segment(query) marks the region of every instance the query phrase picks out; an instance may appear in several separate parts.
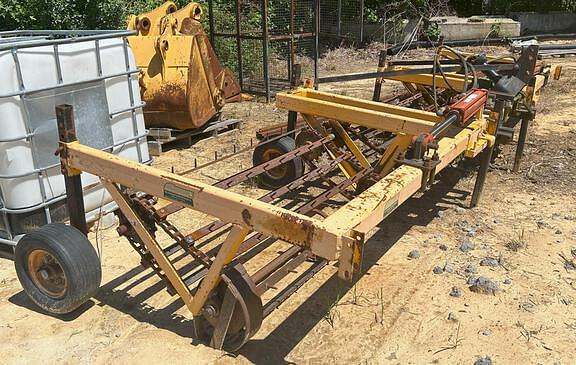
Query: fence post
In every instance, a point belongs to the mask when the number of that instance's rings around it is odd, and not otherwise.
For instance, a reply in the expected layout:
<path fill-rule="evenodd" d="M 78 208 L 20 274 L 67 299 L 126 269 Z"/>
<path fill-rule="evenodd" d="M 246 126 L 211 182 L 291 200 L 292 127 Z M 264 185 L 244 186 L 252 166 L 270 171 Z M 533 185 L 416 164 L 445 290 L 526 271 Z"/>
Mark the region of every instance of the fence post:
<path fill-rule="evenodd" d="M 381 91 L 383 82 L 383 78 L 377 78 L 375 82 L 375 84 L 373 96 L 373 101 L 380 102 L 381 100 Z M 384 71 L 386 66 L 386 62 L 387 50 L 385 49 L 380 52 L 378 65 L 377 72 L 382 72 Z"/>
<path fill-rule="evenodd" d="M 263 41 L 263 69 L 266 98 L 266 102 L 270 102 L 271 98 L 270 82 L 269 67 L 269 40 L 268 17 L 268 0 L 262 0 L 262 19 Z"/>
<path fill-rule="evenodd" d="M 240 0 L 235 0 L 236 20 L 235 18 L 236 24 L 236 34 L 237 54 L 238 76 L 239 81 L 241 90 L 244 90 L 243 77 L 243 69 L 242 54 L 241 31 L 241 25 L 240 21 L 241 15 L 241 11 Z"/>
<path fill-rule="evenodd" d="M 364 0 L 360 0 L 360 29 L 359 40 L 359 44 L 362 44 L 364 40 Z"/>

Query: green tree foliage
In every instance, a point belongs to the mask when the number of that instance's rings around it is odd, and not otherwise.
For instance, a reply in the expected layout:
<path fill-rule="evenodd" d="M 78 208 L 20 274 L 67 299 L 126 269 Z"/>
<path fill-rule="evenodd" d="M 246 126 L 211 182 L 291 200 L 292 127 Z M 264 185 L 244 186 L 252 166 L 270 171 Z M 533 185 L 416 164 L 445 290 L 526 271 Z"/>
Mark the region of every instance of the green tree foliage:
<path fill-rule="evenodd" d="M 165 1 L 163 0 L 36 0 L 0 0 L 0 30 L 19 29 L 109 29 L 124 28 L 129 14 L 135 14 L 151 10 Z M 576 11 L 576 0 L 450 0 L 452 7 L 461 15 L 466 16 L 478 14 L 503 14 L 516 11 L 533 11 L 537 12 L 560 11 Z M 430 9 L 430 4 L 436 2 L 429 0 L 365 0 L 366 15 L 373 21 L 379 17 L 384 9 L 393 9 L 411 16 L 418 16 Z M 286 25 L 283 7 L 288 8 L 288 0 L 282 0 L 273 4 L 274 8 L 269 10 L 269 21 L 273 26 L 278 22 L 278 30 Z M 243 21 L 250 25 L 254 25 L 260 22 L 259 15 L 259 1 L 251 1 L 245 0 L 246 4 L 251 3 L 255 5 L 255 11 Z M 353 8 L 357 6 L 359 0 L 342 0 L 344 8 Z M 230 0 L 214 0 L 215 4 L 225 6 L 234 3 Z M 175 0 L 178 6 L 185 6 L 189 0 Z M 206 5 L 207 0 L 198 0 L 202 5 Z M 222 21 L 230 20 L 225 17 Z"/>
<path fill-rule="evenodd" d="M 398 14 L 402 14 L 403 17 L 417 18 L 421 16 L 428 17 L 441 14 L 449 11 L 449 0 L 400 0 L 392 1 L 370 0 L 365 0 L 365 7 L 369 9 L 373 9 L 382 16 L 382 12 L 387 12 L 389 17 Z"/>
<path fill-rule="evenodd" d="M 54 29 L 58 30 L 69 29 L 118 29 L 125 28 L 127 17 L 131 14 L 136 14 L 150 10 L 165 2 L 161 0 L 140 0 L 134 1 L 118 0 L 0 0 L 0 30 L 23 29 Z M 182 6 L 190 1 L 176 0 L 177 5 Z"/>
<path fill-rule="evenodd" d="M 2 30 L 18 28 L 20 24 L 27 24 L 35 20 L 32 14 L 28 10 L 25 5 L 18 0 L 0 0 L 0 30 Z"/>

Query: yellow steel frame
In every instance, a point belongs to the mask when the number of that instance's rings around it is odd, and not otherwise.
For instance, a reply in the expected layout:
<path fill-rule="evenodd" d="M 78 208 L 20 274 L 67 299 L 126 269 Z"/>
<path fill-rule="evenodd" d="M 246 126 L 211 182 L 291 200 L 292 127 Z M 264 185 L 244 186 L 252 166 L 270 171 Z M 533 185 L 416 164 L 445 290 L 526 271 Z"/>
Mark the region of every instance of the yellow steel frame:
<path fill-rule="evenodd" d="M 432 86 L 434 78 L 437 88 L 448 89 L 450 85 L 457 90 L 464 91 L 464 86 L 465 76 L 452 72 L 445 73 L 447 81 L 439 74 L 435 76 L 429 73 L 385 76 L 383 79 L 402 82 L 409 88 L 414 84 L 417 88 L 423 86 Z M 562 72 L 562 66 L 556 65 L 545 65 L 540 74 L 534 76 L 534 86 L 526 86 L 523 91 L 528 101 L 534 104 L 539 100 L 539 95 L 540 91 L 550 79 L 559 80 Z M 501 63 L 514 63 L 514 58 L 500 58 L 496 56 L 487 56 L 488 60 L 497 60 Z M 410 70 L 410 67 L 400 66 L 388 66 L 383 71 L 393 71 Z M 444 50 L 442 54 L 454 59 L 455 57 L 452 53 Z M 468 75 L 468 84 L 471 85 L 473 81 L 473 77 Z M 467 57 L 473 54 L 470 53 L 463 53 Z"/>
<path fill-rule="evenodd" d="M 385 76 L 384 79 L 419 85 L 432 86 L 434 78 L 436 79 L 436 87 L 447 89 L 450 85 L 457 90 L 464 91 L 464 84 L 465 76 L 459 74 L 446 72 L 446 77 L 448 84 L 439 73 L 435 76 L 428 73 L 417 74 L 397 75 Z M 386 69 L 386 71 L 393 71 L 410 70 L 410 68 L 401 66 L 391 66 Z M 468 76 L 468 84 L 471 85 L 474 77 Z"/>
<path fill-rule="evenodd" d="M 339 134 L 363 167 L 371 165 L 339 123 L 344 122 L 399 134 L 392 153 L 386 155 L 386 167 L 383 178 L 323 221 L 185 177 L 144 165 L 74 142 L 61 144 L 64 151 L 62 163 L 69 169 L 75 169 L 99 176 L 166 276 L 193 314 L 199 314 L 209 295 L 219 282 L 223 267 L 232 261 L 240 244 L 250 232 L 256 231 L 308 249 L 315 255 L 330 260 L 339 260 L 339 277 L 350 280 L 361 258 L 364 235 L 422 187 L 422 173 L 420 169 L 404 165 L 395 168 L 390 162 L 395 154 L 406 149 L 410 137 L 430 130 L 441 119 L 432 113 L 319 92 L 307 89 L 277 94 L 277 106 L 302 113 L 313 128 L 319 128 L 318 118 L 330 119 L 334 131 Z M 211 264 L 206 277 L 194 295 L 186 286 L 158 244 L 145 228 L 118 187 L 118 185 L 147 193 L 207 214 L 232 224 L 232 229 Z M 487 133 L 488 122 L 480 114 L 477 120 L 454 136 L 440 139 L 438 151 L 440 161 L 435 170 L 440 171 L 461 155 L 473 157 L 493 142 L 494 137 Z M 347 166 L 342 169 L 348 174 L 356 174 Z"/>
<path fill-rule="evenodd" d="M 284 109 L 310 115 L 320 116 L 325 118 L 395 133 L 404 133 L 414 135 L 429 131 L 442 119 L 433 113 L 371 101 L 367 101 L 345 96 L 337 95 L 305 88 L 300 88 L 293 91 L 276 94 L 276 105 Z"/>

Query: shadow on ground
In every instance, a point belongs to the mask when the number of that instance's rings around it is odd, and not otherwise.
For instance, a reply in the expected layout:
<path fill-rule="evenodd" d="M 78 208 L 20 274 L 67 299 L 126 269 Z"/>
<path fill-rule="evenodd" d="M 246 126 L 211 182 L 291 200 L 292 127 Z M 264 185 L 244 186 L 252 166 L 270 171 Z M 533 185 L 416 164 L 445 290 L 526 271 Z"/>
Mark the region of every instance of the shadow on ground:
<path fill-rule="evenodd" d="M 439 211 L 459 206 L 464 207 L 470 193 L 455 188 L 461 173 L 453 169 L 441 180 L 428 191 L 423 198 L 413 198 L 401 206 L 379 226 L 380 230 L 376 235 L 367 241 L 364 253 L 363 268 L 365 272 L 375 265 L 397 241 L 414 226 L 426 226 L 437 216 Z M 270 333 L 266 338 L 251 340 L 240 350 L 240 354 L 256 364 L 291 364 L 284 359 L 292 350 L 324 317 L 326 313 L 326 303 L 331 303 L 342 297 L 351 289 L 353 285 L 344 286 L 342 281 L 334 274 L 303 303 Z"/>
<path fill-rule="evenodd" d="M 57 315 L 46 312 L 41 309 L 22 291 L 14 295 L 9 298 L 8 301 L 13 304 L 27 309 L 32 311 L 46 315 L 60 320 L 66 322 L 72 321 L 78 318 L 88 310 L 95 305 L 95 301 L 90 300 L 83 304 L 77 309 L 71 313 L 63 315 Z"/>
<path fill-rule="evenodd" d="M 129 315 L 138 321 L 150 324 L 158 328 L 171 331 L 183 337 L 193 338 L 193 321 L 175 313 L 185 305 L 179 297 L 163 308 L 154 308 L 145 303 L 150 298 L 166 288 L 164 282 L 157 280 L 155 274 L 141 267 L 136 267 L 101 287 L 95 298 L 99 301 L 99 306 L 108 306 Z M 455 186 L 464 173 L 456 169 L 446 170 L 436 184 L 421 198 L 413 198 L 401 206 L 380 225 L 380 231 L 366 243 L 363 268 L 366 272 L 377 263 L 396 242 L 414 226 L 426 226 L 437 216 L 439 211 L 465 205 L 469 192 L 456 189 Z M 252 340 L 245 345 L 239 353 L 254 363 L 287 364 L 285 358 L 316 324 L 323 320 L 325 313 L 325 303 L 333 302 L 347 293 L 351 287 L 344 285 L 337 275 L 333 275 L 264 339 Z M 20 291 L 9 299 L 11 303 L 42 313 L 27 297 L 24 293 Z M 95 303 L 91 301 L 72 314 L 56 317 L 68 322 L 79 317 Z M 134 296 L 128 294 L 128 290 L 145 283 L 149 286 Z M 145 282 L 153 279 L 152 284 Z"/>

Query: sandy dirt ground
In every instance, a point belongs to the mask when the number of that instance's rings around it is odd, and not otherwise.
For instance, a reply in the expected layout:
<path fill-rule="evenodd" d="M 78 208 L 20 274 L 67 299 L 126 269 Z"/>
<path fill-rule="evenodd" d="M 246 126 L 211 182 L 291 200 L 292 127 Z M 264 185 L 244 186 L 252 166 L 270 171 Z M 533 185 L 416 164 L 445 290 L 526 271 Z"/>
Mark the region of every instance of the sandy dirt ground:
<path fill-rule="evenodd" d="M 454 168 L 442 174 L 431 190 L 408 201 L 374 231 L 366 246 L 363 274 L 352 287 L 338 280 L 334 264 L 324 268 L 267 318 L 259 332 L 238 354 L 230 355 L 193 342 L 192 318 L 179 298 L 169 296 L 159 278 L 139 267 L 139 259 L 124 239 L 118 238 L 113 226 L 94 230 L 89 237 L 98 246 L 103 264 L 103 286 L 93 299 L 74 314 L 58 318 L 40 312 L 23 293 L 10 260 L 0 260 L 0 364 L 326 364 L 470 364 L 487 355 L 496 364 L 573 364 L 576 339 L 576 149 L 571 141 L 576 138 L 575 59 L 554 60 L 564 65 L 564 81 L 552 83 L 543 93 L 539 114 L 530 129 L 530 139 L 521 173 L 510 173 L 514 149 L 506 146 L 494 164 L 479 208 L 467 209 L 474 182 L 473 168 Z M 247 145 L 257 128 L 284 121 L 287 115 L 270 104 L 245 103 L 226 106 L 225 115 L 246 121 L 238 131 L 198 143 L 192 147 L 171 149 L 153 163 L 160 168 L 182 172 L 197 162 L 208 161 L 217 149 L 221 155 L 231 151 L 231 144 Z M 329 72 L 345 72 L 372 69 L 378 53 L 371 49 L 360 52 L 348 51 L 346 63 L 339 54 L 327 55 L 321 67 Z M 224 166 L 189 175 L 211 183 L 243 168 L 251 167 L 250 153 L 228 161 Z M 343 85 L 333 85 L 325 89 L 368 98 L 370 83 L 361 82 Z M 175 219 L 185 232 L 207 221 L 209 217 L 183 212 Z M 469 289 L 479 276 L 493 282 L 493 292 L 482 293 Z M 264 193 L 253 185 L 243 184 L 235 189 L 255 197 Z M 417 249 L 421 257 L 409 260 L 408 253 Z"/>

